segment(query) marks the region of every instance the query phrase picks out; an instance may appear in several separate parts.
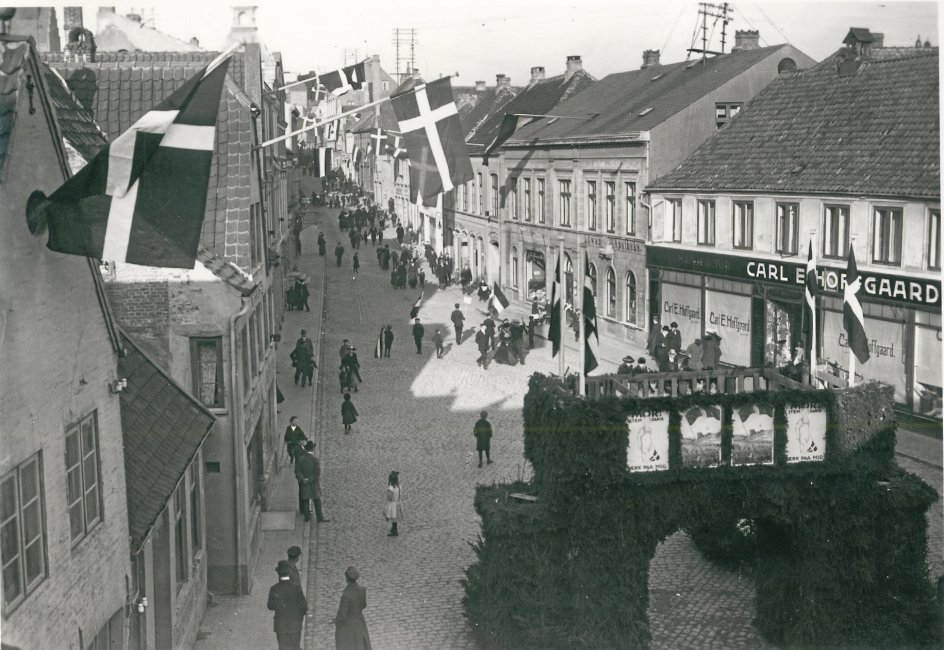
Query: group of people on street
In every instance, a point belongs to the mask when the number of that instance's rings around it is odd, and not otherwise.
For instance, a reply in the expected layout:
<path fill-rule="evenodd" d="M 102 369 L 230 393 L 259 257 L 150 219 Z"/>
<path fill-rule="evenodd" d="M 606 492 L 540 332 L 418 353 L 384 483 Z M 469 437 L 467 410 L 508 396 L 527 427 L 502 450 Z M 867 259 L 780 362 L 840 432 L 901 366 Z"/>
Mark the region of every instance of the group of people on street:
<path fill-rule="evenodd" d="M 295 346 L 289 356 L 295 369 L 294 378 L 295 385 L 299 385 L 299 381 L 301 381 L 301 386 L 305 387 L 307 381 L 308 385 L 313 385 L 313 372 L 317 365 L 315 361 L 313 343 L 307 336 L 306 330 L 302 329 L 300 333 L 300 337 L 296 340 Z"/>

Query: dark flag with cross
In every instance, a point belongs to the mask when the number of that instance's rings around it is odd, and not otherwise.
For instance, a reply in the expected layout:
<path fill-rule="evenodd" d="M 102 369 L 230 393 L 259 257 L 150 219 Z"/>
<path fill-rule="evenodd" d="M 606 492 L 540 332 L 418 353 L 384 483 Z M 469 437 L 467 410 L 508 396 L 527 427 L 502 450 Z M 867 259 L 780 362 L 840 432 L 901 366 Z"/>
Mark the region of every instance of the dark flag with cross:
<path fill-rule="evenodd" d="M 386 142 L 388 137 L 378 125 L 375 131 L 370 135 L 371 141 L 371 149 L 377 158 L 378 157 L 386 153 Z"/>

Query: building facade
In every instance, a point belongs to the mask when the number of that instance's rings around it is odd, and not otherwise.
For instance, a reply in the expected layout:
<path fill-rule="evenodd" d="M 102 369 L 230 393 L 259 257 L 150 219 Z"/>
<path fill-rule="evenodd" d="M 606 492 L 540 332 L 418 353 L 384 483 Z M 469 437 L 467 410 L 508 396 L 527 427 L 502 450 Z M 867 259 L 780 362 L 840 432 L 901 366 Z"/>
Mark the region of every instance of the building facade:
<path fill-rule="evenodd" d="M 811 243 L 818 273 L 817 354 L 820 372 L 849 379 L 849 351 L 841 316 L 848 251 L 854 249 L 863 288 L 860 294 L 871 359 L 856 366 L 857 382 L 875 380 L 894 385 L 896 401 L 919 414 L 941 419 L 941 327 L 938 48 L 883 48 L 867 30 L 852 30 L 843 49 L 811 69 L 782 76 L 757 97 L 728 129 L 722 130 L 679 167 L 650 184 L 653 213 L 652 241 L 646 258 L 651 279 L 653 313 L 679 322 L 684 344 L 711 327 L 722 336 L 722 361 L 737 366 L 784 366 L 811 342 L 803 340 L 803 286 Z M 798 110 L 807 116 L 801 124 L 792 117 Z"/>

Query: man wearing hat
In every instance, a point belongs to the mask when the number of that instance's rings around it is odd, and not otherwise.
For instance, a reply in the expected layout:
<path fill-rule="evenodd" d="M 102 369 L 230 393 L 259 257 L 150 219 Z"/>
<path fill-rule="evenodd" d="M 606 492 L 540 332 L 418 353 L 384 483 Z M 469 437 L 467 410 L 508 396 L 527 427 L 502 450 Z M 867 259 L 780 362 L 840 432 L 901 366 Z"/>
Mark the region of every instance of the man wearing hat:
<path fill-rule="evenodd" d="M 634 371 L 633 365 L 635 361 L 635 358 L 631 356 L 625 356 L 617 370 L 617 374 L 622 375 L 632 375 Z"/>
<path fill-rule="evenodd" d="M 267 608 L 274 612 L 274 630 L 276 634 L 279 650 L 300 650 L 301 644 L 301 636 L 304 618 L 308 608 L 306 599 L 300 586 L 291 581 L 291 563 L 286 560 L 280 560 L 276 568 L 280 580 L 270 588 L 267 603 Z"/>
<path fill-rule="evenodd" d="M 633 370 L 633 375 L 644 374 L 650 372 L 649 368 L 647 366 L 647 362 L 646 358 L 642 356 L 638 358 L 637 366 Z"/>
<path fill-rule="evenodd" d="M 422 354 L 422 342 L 425 331 L 423 326 L 420 322 L 420 318 L 415 318 L 414 324 L 412 328 L 412 333 L 416 347 L 417 354 Z"/>
<path fill-rule="evenodd" d="M 288 562 L 290 566 L 290 572 L 289 576 L 292 582 L 300 586 L 301 586 L 300 580 L 300 576 L 297 564 L 302 551 L 299 546 L 294 545 L 289 547 L 287 551 Z"/>
<path fill-rule="evenodd" d="M 455 302 L 455 308 L 451 314 L 450 318 L 454 326 L 456 337 L 456 344 L 460 346 L 464 321 L 464 316 L 460 308 L 460 304 Z"/>
<path fill-rule="evenodd" d="M 509 328 L 511 346 L 514 353 L 522 365 L 525 363 L 525 348 L 524 341 L 525 327 L 519 318 L 514 318 Z"/>
<path fill-rule="evenodd" d="M 482 468 L 482 453 L 485 453 L 487 464 L 492 464 L 490 457 L 490 443 L 493 433 L 492 428 L 487 419 L 488 412 L 484 410 L 480 414 L 480 419 L 474 424 L 473 434 L 476 439 L 476 447 L 479 459 L 479 467 Z"/>
<path fill-rule="evenodd" d="M 676 353 L 680 352 L 682 345 L 682 337 L 678 327 L 679 327 L 677 322 L 670 322 L 670 329 L 666 337 L 666 343 L 668 348 L 676 351 Z"/>
<path fill-rule="evenodd" d="M 310 501 L 313 500 L 315 505 L 316 521 L 321 522 L 330 521 L 323 517 L 321 505 L 320 470 L 320 463 L 313 453 L 315 442 L 310 440 L 305 445 L 305 452 L 295 460 L 295 474 L 299 488 L 299 507 L 306 521 L 310 521 Z"/>

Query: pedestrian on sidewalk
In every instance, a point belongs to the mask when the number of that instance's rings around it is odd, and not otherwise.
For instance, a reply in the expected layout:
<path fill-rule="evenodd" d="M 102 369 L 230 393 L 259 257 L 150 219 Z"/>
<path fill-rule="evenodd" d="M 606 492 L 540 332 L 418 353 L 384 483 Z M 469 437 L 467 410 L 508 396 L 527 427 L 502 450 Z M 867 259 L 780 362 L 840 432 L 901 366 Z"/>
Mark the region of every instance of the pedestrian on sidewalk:
<path fill-rule="evenodd" d="M 422 342 L 425 330 L 418 317 L 416 318 L 412 329 L 412 333 L 416 347 L 417 354 L 422 354 Z"/>
<path fill-rule="evenodd" d="M 287 549 L 287 560 L 290 566 L 290 572 L 289 576 L 291 581 L 295 584 L 301 587 L 299 570 L 297 564 L 300 556 L 302 552 L 300 546 L 294 545 Z"/>
<path fill-rule="evenodd" d="M 290 358 L 295 369 L 294 378 L 294 382 L 297 386 L 301 379 L 301 386 L 305 388 L 306 380 L 312 385 L 313 375 L 313 370 L 317 366 L 310 348 L 311 342 L 305 339 L 303 330 L 303 336 L 296 343 L 296 347 L 290 354 Z"/>
<path fill-rule="evenodd" d="M 359 257 L 357 252 L 355 252 L 352 259 L 352 267 L 354 275 L 357 275 L 360 267 Z M 307 308 L 307 302 L 306 305 Z"/>
<path fill-rule="evenodd" d="M 317 243 L 318 243 L 319 256 L 324 256 L 326 253 L 326 241 L 323 233 L 319 232 Z"/>
<path fill-rule="evenodd" d="M 421 288 L 425 288 L 425 270 L 421 268 L 418 272 L 418 276 L 419 284 Z"/>
<path fill-rule="evenodd" d="M 342 422 L 344 426 L 344 431 L 347 435 L 351 430 L 351 425 L 357 421 L 358 412 L 351 401 L 351 396 L 349 392 L 344 394 L 341 408 Z"/>
<path fill-rule="evenodd" d="M 304 452 L 303 445 L 307 438 L 303 430 L 297 424 L 297 416 L 291 416 L 290 422 L 285 431 L 284 438 L 287 448 L 288 455 L 290 460 L 290 464 L 293 463 L 295 458 Z"/>
<path fill-rule="evenodd" d="M 439 328 L 436 328 L 432 337 L 432 340 L 435 347 L 437 360 L 443 358 L 444 352 L 443 337 Z"/>
<path fill-rule="evenodd" d="M 401 490 L 399 482 L 399 473 L 396 471 L 391 471 L 388 477 L 388 485 L 386 495 L 385 518 L 392 525 L 387 536 L 398 536 L 398 523 L 402 516 L 402 507 L 400 501 Z"/>
<path fill-rule="evenodd" d="M 299 503 L 300 509 L 306 521 L 310 521 L 310 502 L 314 501 L 316 518 L 318 522 L 328 521 L 323 515 L 321 501 L 320 472 L 320 462 L 314 455 L 315 442 L 310 440 L 305 445 L 305 452 L 295 462 L 295 474 L 299 487 Z"/>
<path fill-rule="evenodd" d="M 460 345 L 462 336 L 464 321 L 464 316 L 460 308 L 460 304 L 455 302 L 455 308 L 451 314 L 450 319 L 454 325 L 456 337 L 456 345 Z"/>
<path fill-rule="evenodd" d="M 334 251 L 338 267 L 340 267 L 342 262 L 343 255 L 345 250 L 343 246 L 338 242 Z"/>
<path fill-rule="evenodd" d="M 482 455 L 484 451 L 488 465 L 493 463 L 490 457 L 490 443 L 493 433 L 491 425 L 487 420 L 488 412 L 483 410 L 480 414 L 480 418 L 475 424 L 473 430 L 473 434 L 476 439 L 476 449 L 478 454 L 479 462 L 478 466 L 482 468 Z"/>
<path fill-rule="evenodd" d="M 488 354 L 490 347 L 490 338 L 487 333 L 485 325 L 483 323 L 475 336 L 475 341 L 479 351 L 480 355 L 476 362 L 480 365 L 487 370 L 488 364 Z"/>
<path fill-rule="evenodd" d="M 528 349 L 533 349 L 534 347 L 535 321 L 535 317 L 532 313 L 529 317 L 527 328 L 528 344 Z"/>
<path fill-rule="evenodd" d="M 275 569 L 279 577 L 278 582 L 270 588 L 267 601 L 267 608 L 274 612 L 274 630 L 276 634 L 279 650 L 300 650 L 303 621 L 308 609 L 308 604 L 301 587 L 290 579 L 290 562 L 281 559 Z"/>
<path fill-rule="evenodd" d="M 384 357 L 389 358 L 394 338 L 394 335 L 391 324 L 387 324 L 384 331 L 383 336 L 383 347 Z"/>
<path fill-rule="evenodd" d="M 357 583 L 360 574 L 356 567 L 350 566 L 345 570 L 346 587 L 342 593 L 338 610 L 335 618 L 331 621 L 335 626 L 335 636 L 336 650 L 372 650 L 371 643 L 363 611 L 366 607 L 366 589 Z"/>

